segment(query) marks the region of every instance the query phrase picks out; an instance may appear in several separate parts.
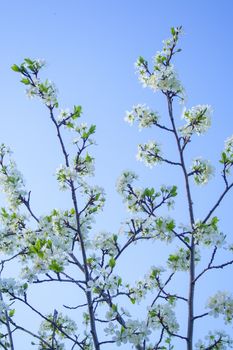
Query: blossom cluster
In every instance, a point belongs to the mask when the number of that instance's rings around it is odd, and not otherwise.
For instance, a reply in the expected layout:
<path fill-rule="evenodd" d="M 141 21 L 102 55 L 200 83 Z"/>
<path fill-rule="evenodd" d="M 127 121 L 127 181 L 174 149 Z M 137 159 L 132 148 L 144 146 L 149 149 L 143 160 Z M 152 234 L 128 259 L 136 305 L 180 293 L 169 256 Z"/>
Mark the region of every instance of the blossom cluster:
<path fill-rule="evenodd" d="M 65 190 L 69 188 L 72 181 L 76 181 L 78 178 L 78 173 L 74 167 L 69 167 L 65 165 L 60 165 L 58 169 L 56 171 L 56 177 L 59 184 L 59 186 L 61 190 Z"/>
<path fill-rule="evenodd" d="M 225 142 L 225 148 L 223 152 L 222 153 L 220 162 L 224 164 L 225 168 L 225 173 L 226 175 L 230 175 L 230 168 L 232 167 L 233 163 L 233 134 L 231 137 L 227 138 L 227 139 Z"/>
<path fill-rule="evenodd" d="M 65 349 L 65 345 L 62 341 L 66 336 L 67 335 L 71 336 L 75 336 L 75 332 L 77 331 L 77 326 L 75 322 L 67 316 L 59 312 L 59 314 L 55 309 L 54 314 L 50 314 L 46 316 L 47 320 L 45 320 L 41 323 L 39 331 L 39 336 L 45 341 L 53 347 L 53 337 L 55 337 L 56 341 L 55 340 L 57 350 L 63 350 Z M 39 349 L 39 350 L 43 350 L 44 348 L 44 342 L 40 340 Z"/>
<path fill-rule="evenodd" d="M 0 165 L 0 185 L 2 189 L 6 196 L 9 206 L 12 210 L 16 210 L 21 203 L 23 197 L 25 197 L 27 193 L 25 189 L 25 186 L 22 174 L 19 171 L 15 163 L 11 158 L 10 151 L 3 143 L 0 147 L 0 158 L 1 156 Z M 5 156 L 9 157 L 8 161 L 5 164 Z"/>
<path fill-rule="evenodd" d="M 103 188 L 99 186 L 96 185 L 92 186 L 88 184 L 84 181 L 83 180 L 79 180 L 80 189 L 80 193 L 86 197 L 86 203 L 85 216 L 88 221 L 87 215 L 88 216 L 98 213 L 102 210 L 105 203 L 105 192 Z"/>
<path fill-rule="evenodd" d="M 18 282 L 13 278 L 1 278 L 0 281 L 0 291 L 3 293 L 8 293 L 12 296 L 23 296 L 26 291 L 28 287 L 28 284 L 21 281 L 22 282 Z"/>
<path fill-rule="evenodd" d="M 171 58 L 174 54 L 174 49 L 176 45 L 179 36 L 181 32 L 181 29 L 177 27 L 178 28 L 173 28 L 172 35 L 171 39 L 164 41 L 164 46 L 161 52 L 157 52 L 157 53 L 154 59 L 155 62 L 153 72 L 149 72 L 148 63 L 143 57 L 139 57 L 135 64 L 137 72 L 139 76 L 139 80 L 143 85 L 145 87 L 151 87 L 154 91 L 159 90 L 163 91 L 165 93 L 171 93 L 174 95 L 183 94 L 184 90 L 182 85 L 177 76 L 174 66 L 170 62 Z"/>
<path fill-rule="evenodd" d="M 138 151 L 136 156 L 137 160 L 144 162 L 146 166 L 150 167 L 151 168 L 156 164 L 160 162 L 161 162 L 161 149 L 159 144 L 154 141 L 149 141 L 148 143 L 144 144 L 139 144 L 138 147 Z"/>
<path fill-rule="evenodd" d="M 174 306 L 169 303 L 166 303 L 162 304 L 157 304 L 149 309 L 148 313 L 149 317 L 149 324 L 153 329 L 164 328 L 170 332 L 172 333 L 176 333 L 179 329 L 179 325 L 176 319 L 176 316 L 174 310 Z"/>
<path fill-rule="evenodd" d="M 222 291 L 218 291 L 216 294 L 209 298 L 207 304 L 206 308 L 210 309 L 209 314 L 215 317 L 218 317 L 219 315 L 223 315 L 224 320 L 226 324 L 231 323 L 233 319 L 233 295 L 228 292 Z"/>
<path fill-rule="evenodd" d="M 197 158 L 193 160 L 193 163 L 191 168 L 194 175 L 194 180 L 197 185 L 200 185 L 207 184 L 210 179 L 214 174 L 214 168 L 210 163 L 209 161 L 201 158 Z"/>
<path fill-rule="evenodd" d="M 196 221 L 194 235 L 196 243 L 202 244 L 205 246 L 213 247 L 214 246 L 221 247 L 224 245 L 225 241 L 225 235 L 221 232 L 219 230 L 217 225 L 218 221 L 218 217 L 213 217 L 210 221 L 205 224 L 204 224 L 200 221 Z"/>
<path fill-rule="evenodd" d="M 210 106 L 208 105 L 199 105 L 195 106 L 190 109 L 185 109 L 183 113 L 183 119 L 185 119 L 187 123 L 179 129 L 183 137 L 187 137 L 189 138 L 194 132 L 198 135 L 205 133 L 211 125 L 211 114 L 212 110 Z"/>
<path fill-rule="evenodd" d="M 135 121 L 138 121 L 139 125 L 139 129 L 151 127 L 153 125 L 158 123 L 159 117 L 158 113 L 152 111 L 145 105 L 137 104 L 139 105 L 133 106 L 133 107 L 132 111 L 128 112 L 126 112 L 125 121 L 132 125 Z"/>
<path fill-rule="evenodd" d="M 109 255 L 113 256 L 117 254 L 119 249 L 117 245 L 116 244 L 118 236 L 114 234 L 109 234 L 108 232 L 104 232 L 102 231 L 100 232 L 94 236 L 92 243 L 95 250 L 99 250 L 103 251 Z"/>
<path fill-rule="evenodd" d="M 233 348 L 233 340 L 223 331 L 210 331 L 205 337 L 205 342 L 201 340 L 200 340 L 195 344 L 195 348 L 198 350 L 212 349 L 221 350 L 227 350 L 231 348 Z"/>
<path fill-rule="evenodd" d="M 146 297 L 146 294 L 150 291 L 163 287 L 163 283 L 161 279 L 162 272 L 166 272 L 164 268 L 160 266 L 152 266 L 147 274 L 145 274 L 144 278 L 138 281 L 136 281 L 135 286 L 132 286 L 126 285 L 126 290 L 128 290 L 128 294 L 130 295 L 130 299 L 133 304 L 136 303 L 140 303 L 141 300 Z"/>
<path fill-rule="evenodd" d="M 22 241 L 24 236 L 26 224 L 27 219 L 26 216 L 19 213 L 13 210 L 6 210 L 5 208 L 1 208 L 0 213 L 0 220 L 2 227 L 0 230 L 0 251 L 8 255 L 23 250 L 22 245 Z"/>
<path fill-rule="evenodd" d="M 127 170 L 128 171 L 124 171 L 117 180 L 116 187 L 117 190 L 119 194 L 124 195 L 126 191 L 127 193 L 128 191 L 128 186 L 131 185 L 132 185 L 133 181 L 138 179 L 138 178 L 137 174 L 131 171 Z"/>
<path fill-rule="evenodd" d="M 169 257 L 167 263 L 168 267 L 172 269 L 174 271 L 186 271 L 189 269 L 190 265 L 190 250 L 188 249 L 180 248 L 174 253 L 169 255 Z M 199 251 L 196 246 L 195 255 L 195 263 L 198 263 L 200 260 L 200 255 Z"/>
<path fill-rule="evenodd" d="M 42 83 L 38 77 L 39 70 L 45 66 L 45 61 L 39 59 L 33 60 L 26 58 L 23 63 L 19 66 L 17 65 L 13 65 L 12 68 L 15 72 L 21 73 L 22 78 L 21 81 L 23 84 L 27 86 L 26 92 L 28 97 L 31 98 L 38 97 L 42 99 L 47 106 L 51 107 L 58 106 L 57 95 L 57 90 L 53 82 L 47 79 Z"/>
<path fill-rule="evenodd" d="M 126 221 L 127 227 L 129 228 L 125 231 L 128 232 L 128 236 L 130 237 L 135 234 L 134 230 L 135 231 L 143 237 L 149 237 L 156 240 L 159 240 L 167 242 L 171 242 L 174 238 L 175 236 L 174 232 L 175 226 L 175 222 L 173 218 L 159 216 L 155 218 L 154 217 L 150 217 L 146 219 L 138 218 L 140 217 L 136 217 L 133 219 L 134 231 L 132 227 L 131 228 L 132 221 Z M 135 243 L 137 242 L 136 240 Z"/>
<path fill-rule="evenodd" d="M 123 344 L 130 343 L 136 346 L 140 344 L 144 340 L 148 340 L 148 336 L 149 336 L 151 332 L 148 327 L 146 323 L 147 322 L 136 320 L 128 319 L 126 322 L 125 327 L 122 326 L 120 329 L 112 322 L 109 322 L 108 326 L 104 329 L 106 335 L 112 335 L 112 339 L 116 342 L 116 345 L 120 346 Z"/>

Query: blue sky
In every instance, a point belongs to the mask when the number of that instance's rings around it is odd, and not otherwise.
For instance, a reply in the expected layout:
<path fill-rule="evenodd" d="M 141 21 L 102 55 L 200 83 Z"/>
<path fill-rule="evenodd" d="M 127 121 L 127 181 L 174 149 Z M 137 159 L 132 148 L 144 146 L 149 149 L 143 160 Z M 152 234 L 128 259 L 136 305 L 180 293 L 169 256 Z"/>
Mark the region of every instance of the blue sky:
<path fill-rule="evenodd" d="M 187 93 L 187 107 L 198 104 L 211 104 L 214 110 L 212 127 L 207 136 L 194 139 L 190 158 L 201 155 L 212 161 L 218 171 L 218 156 L 223 146 L 223 141 L 232 134 L 233 127 L 232 108 L 232 37 L 233 33 L 232 24 L 233 3 L 229 0 L 217 1 L 206 0 L 186 1 L 120 0 L 116 1 L 106 0 L 61 0 L 33 1 L 0 1 L 0 44 L 1 48 L 0 67 L 1 119 L 0 142 L 4 142 L 12 148 L 19 167 L 25 177 L 28 188 L 32 190 L 32 199 L 33 205 L 38 213 L 45 213 L 55 207 L 67 207 L 68 197 L 58 192 L 54 176 L 55 170 L 62 161 L 54 131 L 49 122 L 46 110 L 38 101 L 27 99 L 18 77 L 9 67 L 14 63 L 21 63 L 24 57 L 44 58 L 48 63 L 43 75 L 54 81 L 58 88 L 61 108 L 67 108 L 79 103 L 83 106 L 85 122 L 97 124 L 96 139 L 98 146 L 93 152 L 96 157 L 96 175 L 94 182 L 105 187 L 107 194 L 106 210 L 97 218 L 97 229 L 105 229 L 113 232 L 119 229 L 120 224 L 127 215 L 119 197 L 115 191 L 115 182 L 122 170 L 130 168 L 138 172 L 143 185 L 156 185 L 173 182 L 181 186 L 178 173 L 170 173 L 167 167 L 157 167 L 151 170 L 136 162 L 135 156 L 137 144 L 152 139 L 154 131 L 137 132 L 136 127 L 129 127 L 123 120 L 125 112 L 138 103 L 146 103 L 166 117 L 166 105 L 161 96 L 141 87 L 134 71 L 134 63 L 140 54 L 152 63 L 152 57 L 161 47 L 161 41 L 170 36 L 170 26 L 182 25 L 185 33 L 181 39 L 180 45 L 183 50 L 176 60 L 176 66 Z M 217 180 L 213 180 L 208 186 L 195 192 L 197 218 L 213 202 L 222 187 L 219 175 Z M 137 265 L 139 274 L 143 274 L 145 265 L 154 262 L 153 254 L 148 255 L 140 251 L 140 260 L 132 253 L 129 260 Z M 229 216 L 232 204 L 232 197 L 228 196 L 219 214 L 223 221 L 222 228 L 229 232 Z M 167 150 L 171 152 L 173 144 L 156 131 L 156 135 Z M 182 196 L 178 201 L 177 217 L 182 220 L 185 215 L 183 211 L 183 201 Z M 177 118 L 181 117 L 177 108 Z M 232 282 L 226 282 L 230 288 Z"/>

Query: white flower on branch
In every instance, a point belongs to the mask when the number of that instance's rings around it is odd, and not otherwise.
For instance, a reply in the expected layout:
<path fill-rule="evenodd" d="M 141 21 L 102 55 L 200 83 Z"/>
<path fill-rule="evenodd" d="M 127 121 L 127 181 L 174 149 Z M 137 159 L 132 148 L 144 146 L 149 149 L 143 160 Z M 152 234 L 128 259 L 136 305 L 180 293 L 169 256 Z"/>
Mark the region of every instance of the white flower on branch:
<path fill-rule="evenodd" d="M 215 317 L 219 317 L 219 315 L 223 315 L 224 320 L 226 325 L 232 322 L 233 318 L 233 295 L 230 293 L 226 291 L 218 291 L 217 293 L 208 299 L 206 307 L 210 309 L 209 314 Z"/>
<path fill-rule="evenodd" d="M 211 125 L 211 118 L 212 110 L 211 106 L 207 105 L 197 105 L 188 110 L 185 109 L 182 116 L 186 121 L 187 123 L 179 129 L 183 137 L 190 137 L 194 132 L 198 135 L 205 133 L 209 128 Z"/>
<path fill-rule="evenodd" d="M 157 112 L 154 112 L 144 105 L 139 104 L 135 106 L 134 105 L 132 111 L 128 112 L 126 112 L 125 121 L 132 125 L 135 122 L 133 121 L 138 121 L 139 125 L 139 129 L 146 128 L 150 127 L 158 122 L 159 118 L 159 116 Z"/>
<path fill-rule="evenodd" d="M 146 166 L 150 167 L 151 168 L 158 163 L 161 162 L 161 149 L 159 144 L 154 141 L 149 141 L 148 143 L 144 144 L 139 144 L 138 147 L 138 151 L 136 156 L 137 160 L 144 162 Z"/>
<path fill-rule="evenodd" d="M 194 180 L 197 185 L 200 185 L 207 184 L 210 179 L 214 174 L 214 168 L 210 163 L 208 160 L 203 159 L 199 157 L 193 160 L 193 163 L 191 168 L 194 176 Z"/>

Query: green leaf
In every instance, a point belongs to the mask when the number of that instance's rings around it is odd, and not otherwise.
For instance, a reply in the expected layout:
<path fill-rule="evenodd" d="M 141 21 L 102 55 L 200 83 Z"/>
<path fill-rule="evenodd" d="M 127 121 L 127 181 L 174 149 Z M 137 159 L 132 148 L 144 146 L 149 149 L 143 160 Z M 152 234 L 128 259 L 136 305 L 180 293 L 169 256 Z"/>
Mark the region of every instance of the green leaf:
<path fill-rule="evenodd" d="M 144 58 L 141 56 L 139 56 L 138 61 L 139 63 L 144 64 L 146 62 Z"/>
<path fill-rule="evenodd" d="M 75 214 L 75 208 L 71 208 L 70 210 L 70 214 L 73 215 Z"/>
<path fill-rule="evenodd" d="M 115 259 L 112 257 L 111 257 L 108 264 L 109 264 L 110 267 L 113 268 L 115 267 L 116 263 Z"/>
<path fill-rule="evenodd" d="M 74 124 L 71 122 L 67 122 L 66 125 L 66 127 L 71 129 L 74 128 Z"/>
<path fill-rule="evenodd" d="M 119 311 L 118 310 L 118 308 L 116 304 L 112 304 L 112 310 L 115 312 Z"/>
<path fill-rule="evenodd" d="M 170 195 L 173 197 L 177 196 L 177 186 L 173 186 L 170 192 Z"/>
<path fill-rule="evenodd" d="M 176 34 L 176 32 L 174 27 L 171 27 L 171 33 L 174 37 Z"/>
<path fill-rule="evenodd" d="M 91 125 L 88 132 L 89 134 L 90 135 L 94 133 L 95 133 L 96 127 L 96 125 L 92 124 L 94 125 Z"/>
<path fill-rule="evenodd" d="M 173 231 L 175 227 L 175 224 L 173 220 L 172 220 L 166 224 L 166 229 L 169 231 Z"/>
<path fill-rule="evenodd" d="M 118 287 L 122 285 L 122 278 L 119 277 L 117 284 Z"/>
<path fill-rule="evenodd" d="M 21 72 L 21 70 L 19 66 L 15 64 L 11 66 L 11 69 L 16 72 Z"/>
<path fill-rule="evenodd" d="M 32 59 L 26 58 L 23 60 L 29 65 L 33 65 L 34 63 L 34 61 L 30 60 Z"/>
<path fill-rule="evenodd" d="M 74 111 L 72 117 L 72 119 L 76 119 L 80 117 L 82 113 L 82 107 L 80 106 L 74 106 Z"/>
<path fill-rule="evenodd" d="M 25 78 L 22 78 L 21 81 L 23 84 L 27 85 L 31 84 L 30 83 L 29 79 Z"/>
<path fill-rule="evenodd" d="M 49 266 L 49 269 L 53 271 L 58 273 L 63 271 L 63 267 L 58 264 L 56 260 L 52 260 L 52 261 Z"/>
<path fill-rule="evenodd" d="M 225 152 L 222 152 L 222 157 L 220 161 L 220 162 L 224 164 L 225 163 L 227 162 L 227 156 Z"/>
<path fill-rule="evenodd" d="M 13 317 L 15 313 L 15 309 L 11 309 L 9 312 L 9 316 L 12 317 Z"/>

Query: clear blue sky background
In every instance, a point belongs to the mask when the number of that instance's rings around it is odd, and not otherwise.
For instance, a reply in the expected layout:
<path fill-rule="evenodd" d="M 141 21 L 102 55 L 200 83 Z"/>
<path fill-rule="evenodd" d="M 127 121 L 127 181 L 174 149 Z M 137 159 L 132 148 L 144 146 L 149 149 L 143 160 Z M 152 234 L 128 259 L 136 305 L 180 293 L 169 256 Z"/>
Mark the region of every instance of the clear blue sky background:
<path fill-rule="evenodd" d="M 121 222 L 127 215 L 119 197 L 115 192 L 116 179 L 124 168 L 131 168 L 139 173 L 143 184 L 157 186 L 162 183 L 176 184 L 181 186 L 178 173 L 170 173 L 168 167 L 160 167 L 151 170 L 136 162 L 135 157 L 137 144 L 154 137 L 154 131 L 139 132 L 124 123 L 123 118 L 126 110 L 130 110 L 133 104 L 146 103 L 166 117 L 166 105 L 161 96 L 141 87 L 134 72 L 134 62 L 140 54 L 150 61 L 155 53 L 161 48 L 161 41 L 169 36 L 171 26 L 183 25 L 185 33 L 180 44 L 183 50 L 176 60 L 178 71 L 187 93 L 187 107 L 198 104 L 212 104 L 214 111 L 212 128 L 206 137 L 201 137 L 194 140 L 190 158 L 201 155 L 214 163 L 218 174 L 218 157 L 223 146 L 223 141 L 233 133 L 232 98 L 232 83 L 233 79 L 232 62 L 232 24 L 233 2 L 229 0 L 217 1 L 205 0 L 186 1 L 126 0 L 82 0 L 12 1 L 0 1 L 0 76 L 1 114 L 0 141 L 9 145 L 14 151 L 16 161 L 26 180 L 28 188 L 32 190 L 32 201 L 36 212 L 42 214 L 56 207 L 68 207 L 68 197 L 57 192 L 57 186 L 53 174 L 62 160 L 54 131 L 49 122 L 46 110 L 37 100 L 28 101 L 24 94 L 24 89 L 19 82 L 19 76 L 10 70 L 11 64 L 23 62 L 24 57 L 43 58 L 49 63 L 43 75 L 54 81 L 59 90 L 60 106 L 65 109 L 79 103 L 83 106 L 85 122 L 97 124 L 96 140 L 99 146 L 93 151 L 96 157 L 96 172 L 95 183 L 105 187 L 107 194 L 106 210 L 98 217 L 97 229 L 106 229 L 113 232 L 118 230 Z M 201 217 L 202 211 L 206 212 L 222 187 L 219 174 L 208 186 L 195 192 L 197 217 Z M 147 254 L 140 250 L 140 259 L 133 251 L 124 264 L 137 266 L 138 278 L 142 276 L 149 264 L 158 263 L 159 257 L 153 255 L 154 250 Z M 232 236 L 229 216 L 232 212 L 232 197 L 225 200 L 219 214 L 223 221 L 222 228 Z M 179 221 L 185 222 L 186 213 L 183 208 L 183 197 L 178 200 L 176 215 Z M 173 144 L 162 135 L 156 131 L 155 135 L 169 153 L 173 151 Z M 217 288 L 216 281 L 213 277 L 211 290 Z M 232 283 L 229 278 L 225 285 L 232 290 Z M 179 108 L 176 115 L 179 119 Z"/>

